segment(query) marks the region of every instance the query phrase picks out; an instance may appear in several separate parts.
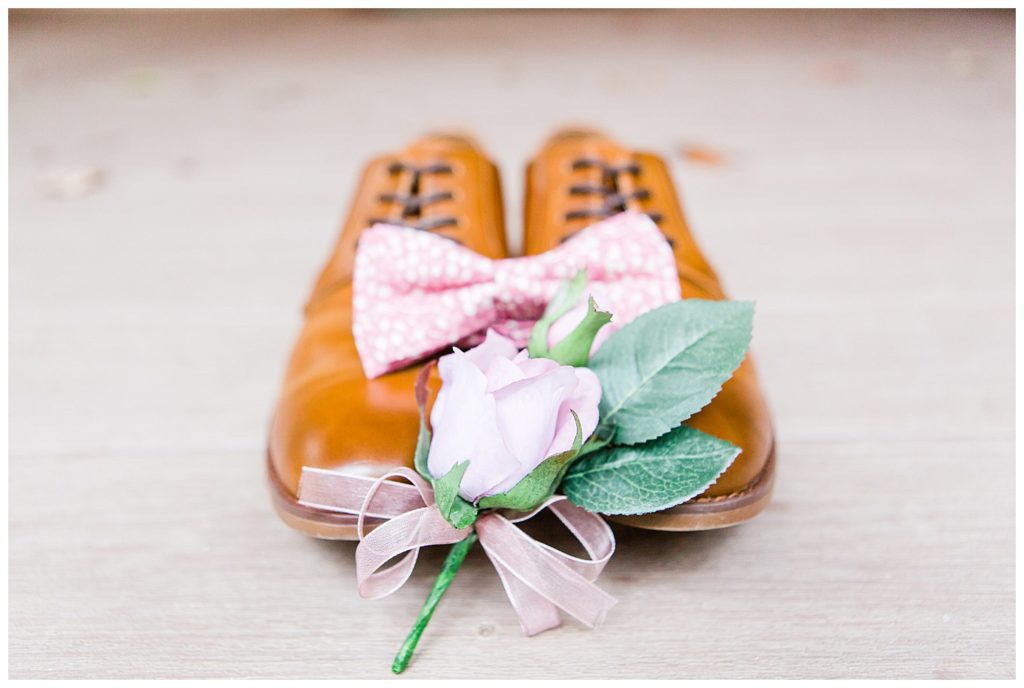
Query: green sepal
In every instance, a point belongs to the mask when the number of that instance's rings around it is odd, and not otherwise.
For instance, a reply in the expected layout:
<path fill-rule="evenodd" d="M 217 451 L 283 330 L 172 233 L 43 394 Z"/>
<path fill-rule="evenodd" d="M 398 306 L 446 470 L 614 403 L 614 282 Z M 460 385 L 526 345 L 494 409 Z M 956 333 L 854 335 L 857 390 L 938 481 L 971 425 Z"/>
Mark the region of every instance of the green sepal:
<path fill-rule="evenodd" d="M 419 429 L 414 456 L 414 467 L 417 472 L 428 479 L 431 479 L 427 463 L 432 434 L 428 427 L 423 413 L 421 412 L 420 424 Z"/>
<path fill-rule="evenodd" d="M 678 505 L 700 494 L 719 477 L 742 451 L 730 443 L 686 426 L 680 426 L 668 433 L 642 444 L 608 446 L 584 457 L 573 463 L 561 484 L 561 490 L 573 503 L 595 513 L 615 515 L 632 515 L 650 513 Z"/>
<path fill-rule="evenodd" d="M 569 280 L 562 283 L 554 296 L 549 302 L 541 318 L 535 324 L 528 339 L 527 349 L 531 358 L 550 357 L 547 343 L 549 330 L 551 325 L 575 306 L 584 293 L 587 282 L 587 274 L 585 269 L 579 271 Z"/>
<path fill-rule="evenodd" d="M 587 365 L 594 340 L 599 330 L 610 322 L 613 314 L 598 309 L 595 301 L 591 295 L 588 302 L 588 310 L 583 320 L 576 326 L 572 332 L 550 349 L 547 356 L 560 364 L 581 367 Z"/>
<path fill-rule="evenodd" d="M 432 436 L 426 417 L 426 407 L 428 392 L 427 386 L 431 371 L 436 364 L 435 360 L 422 367 L 415 382 L 415 399 L 419 410 L 420 422 L 414 456 L 414 469 L 428 480 L 432 480 L 427 463 Z"/>
<path fill-rule="evenodd" d="M 469 466 L 469 460 L 457 464 L 443 477 L 433 481 L 436 505 L 442 516 L 454 527 L 458 529 L 466 528 L 474 523 L 477 517 L 478 509 L 459 495 L 459 488 L 463 477 Z"/>
<path fill-rule="evenodd" d="M 576 427 L 576 433 L 571 449 L 547 458 L 512 488 L 506 492 L 482 498 L 478 502 L 479 508 L 500 508 L 518 511 L 529 511 L 551 496 L 556 488 L 561 482 L 572 461 L 579 455 L 583 441 L 581 424 L 576 413 L 571 411 Z"/>
<path fill-rule="evenodd" d="M 607 427 L 599 425 L 595 431 L 581 448 L 579 455 L 581 457 L 601 449 L 610 444 L 614 431 L 614 427 Z"/>

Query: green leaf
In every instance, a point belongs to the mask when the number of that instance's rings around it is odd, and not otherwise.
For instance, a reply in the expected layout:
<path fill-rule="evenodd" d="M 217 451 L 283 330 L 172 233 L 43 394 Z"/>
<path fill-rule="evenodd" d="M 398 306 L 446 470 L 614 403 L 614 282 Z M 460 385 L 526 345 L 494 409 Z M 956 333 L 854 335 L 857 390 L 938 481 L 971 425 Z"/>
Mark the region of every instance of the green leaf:
<path fill-rule="evenodd" d="M 414 469 L 429 480 L 432 480 L 427 463 L 432 435 L 426 416 L 426 406 L 428 394 L 428 383 L 431 371 L 437 362 L 433 361 L 423 367 L 417 376 L 414 387 L 416 402 L 419 408 L 420 422 L 414 456 Z"/>
<path fill-rule="evenodd" d="M 596 431 L 581 448 L 579 455 L 582 456 L 599 450 L 610 444 L 611 439 L 607 436 L 602 436 Z M 598 430 L 602 430 L 599 425 Z"/>
<path fill-rule="evenodd" d="M 527 348 L 530 356 L 534 358 L 548 356 L 548 347 L 547 343 L 548 333 L 551 324 L 570 310 L 578 303 L 585 290 L 587 282 L 587 275 L 586 270 L 580 270 L 573 277 L 562 284 L 554 296 L 549 302 L 541 318 L 535 323 L 529 338 Z"/>
<path fill-rule="evenodd" d="M 527 511 L 540 504 L 552 494 L 572 462 L 579 454 L 582 444 L 582 428 L 577 414 L 573 410 L 572 415 L 576 425 L 576 433 L 572 447 L 566 451 L 546 459 L 507 492 L 482 498 L 478 502 L 479 508 L 504 508 L 519 511 Z"/>
<path fill-rule="evenodd" d="M 561 485 L 562 492 L 575 504 L 595 513 L 626 515 L 644 514 L 672 507 L 701 494 L 733 461 L 742 450 L 732 444 L 686 426 L 680 426 L 666 434 L 643 444 L 607 447 L 584 457 L 572 464 Z"/>
<path fill-rule="evenodd" d="M 461 481 L 469 465 L 469 460 L 457 464 L 443 477 L 433 481 L 435 493 L 436 506 L 442 515 L 453 527 L 461 529 L 471 525 L 476 519 L 478 509 L 461 497 L 458 492 Z"/>
<path fill-rule="evenodd" d="M 581 367 L 587 365 L 594 340 L 599 330 L 611 321 L 612 317 L 611 313 L 598 310 L 595 300 L 590 296 L 588 303 L 588 310 L 583 320 L 574 328 L 572 332 L 554 346 L 547 356 L 560 364 Z"/>
<path fill-rule="evenodd" d="M 750 341 L 754 305 L 750 302 L 714 301 L 689 299 L 664 305 L 643 315 L 610 336 L 592 358 L 589 366 L 599 377 L 602 387 L 600 410 L 604 432 L 614 427 L 614 442 L 621 444 L 632 444 L 653 439 L 669 431 L 701 409 L 716 395 L 742 361 Z"/>

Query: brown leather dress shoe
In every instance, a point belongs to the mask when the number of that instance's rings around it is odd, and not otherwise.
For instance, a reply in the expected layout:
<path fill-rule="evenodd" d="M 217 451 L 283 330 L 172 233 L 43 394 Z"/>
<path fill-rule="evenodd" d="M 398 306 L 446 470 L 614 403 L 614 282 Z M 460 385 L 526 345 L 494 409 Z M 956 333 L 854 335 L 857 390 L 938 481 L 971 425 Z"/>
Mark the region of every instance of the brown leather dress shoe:
<path fill-rule="evenodd" d="M 600 134 L 583 130 L 567 130 L 553 136 L 528 167 L 526 196 L 524 250 L 526 254 L 543 253 L 599 219 L 629 209 L 646 213 L 658 224 L 674 248 L 684 298 L 721 299 L 727 298 L 717 277 L 701 253 L 688 228 L 665 164 L 657 155 L 629 150 Z M 686 423 L 742 448 L 740 456 L 704 494 L 672 509 L 642 516 L 614 517 L 616 521 L 643 528 L 678 531 L 710 529 L 732 525 L 752 518 L 764 508 L 770 497 L 774 472 L 774 440 L 770 417 L 756 378 L 753 362 L 749 355 L 711 403 Z"/>
<path fill-rule="evenodd" d="M 287 524 L 303 532 L 322 538 L 355 539 L 355 517 L 308 508 L 295 501 L 302 466 L 327 468 L 376 477 L 397 466 L 411 465 L 419 421 L 413 388 L 418 366 L 367 381 L 352 336 L 352 271 L 356 243 L 363 230 L 378 221 L 409 226 L 452 239 L 487 257 L 506 257 L 503 211 L 497 170 L 474 142 L 458 136 L 434 135 L 422 138 L 397 154 L 378 157 L 367 164 L 339 239 L 305 306 L 305 322 L 289 361 L 280 399 L 272 424 L 268 452 L 268 474 L 276 511 Z"/>

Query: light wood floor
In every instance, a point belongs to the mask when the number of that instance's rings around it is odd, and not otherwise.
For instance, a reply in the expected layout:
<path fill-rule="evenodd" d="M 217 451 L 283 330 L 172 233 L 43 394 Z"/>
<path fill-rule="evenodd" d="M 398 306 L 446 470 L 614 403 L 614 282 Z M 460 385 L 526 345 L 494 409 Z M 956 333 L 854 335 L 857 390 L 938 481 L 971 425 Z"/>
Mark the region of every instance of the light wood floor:
<path fill-rule="evenodd" d="M 287 529 L 272 513 L 264 483 L 264 440 L 286 354 L 300 325 L 300 305 L 331 243 L 363 161 L 434 127 L 459 127 L 475 132 L 502 166 L 513 245 L 519 245 L 523 164 L 553 128 L 567 122 L 588 122 L 669 159 L 696 233 L 735 297 L 757 299 L 755 349 L 777 426 L 780 465 L 774 502 L 758 520 L 726 531 L 674 535 L 616 528 L 620 546 L 601 583 L 620 600 L 604 626 L 590 632 L 573 623 L 533 639 L 523 637 L 492 568 L 478 551 L 470 557 L 426 634 L 410 677 L 1011 677 L 1014 673 L 1014 15 L 1004 12 L 478 14 L 451 12 L 13 14 L 10 39 L 10 305 L 9 672 L 13 677 L 384 677 L 444 553 L 427 552 L 406 588 L 383 601 L 362 601 L 353 590 L 353 544 L 313 541 Z"/>

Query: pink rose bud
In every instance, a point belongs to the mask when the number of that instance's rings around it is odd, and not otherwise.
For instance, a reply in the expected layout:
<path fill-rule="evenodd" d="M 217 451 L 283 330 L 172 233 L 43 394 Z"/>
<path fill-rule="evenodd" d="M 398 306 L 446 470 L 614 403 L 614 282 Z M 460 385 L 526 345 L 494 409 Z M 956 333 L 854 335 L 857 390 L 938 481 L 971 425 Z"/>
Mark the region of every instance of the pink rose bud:
<path fill-rule="evenodd" d="M 576 327 L 583 321 L 588 312 L 589 300 L 593 294 L 584 293 L 576 304 L 568 311 L 552 323 L 548 331 L 547 342 L 549 349 L 553 348 L 573 332 Z M 598 330 L 590 349 L 590 356 L 594 354 L 608 337 L 619 328 L 614 319 Z M 601 298 L 594 296 L 595 305 L 601 310 Z"/>
<path fill-rule="evenodd" d="M 440 358 L 438 365 L 442 386 L 431 413 L 432 439 L 428 457 L 428 469 L 435 478 L 442 478 L 457 464 L 470 461 L 458 493 L 472 503 L 482 497 L 507 492 L 547 458 L 570 449 L 576 436 L 576 426 L 570 410 L 578 415 L 584 440 L 597 428 L 601 388 L 597 377 L 590 369 L 565 366 L 546 358 L 529 358 L 526 350 L 518 351 L 513 341 L 489 329 L 484 343 L 465 352 L 456 351 Z"/>

